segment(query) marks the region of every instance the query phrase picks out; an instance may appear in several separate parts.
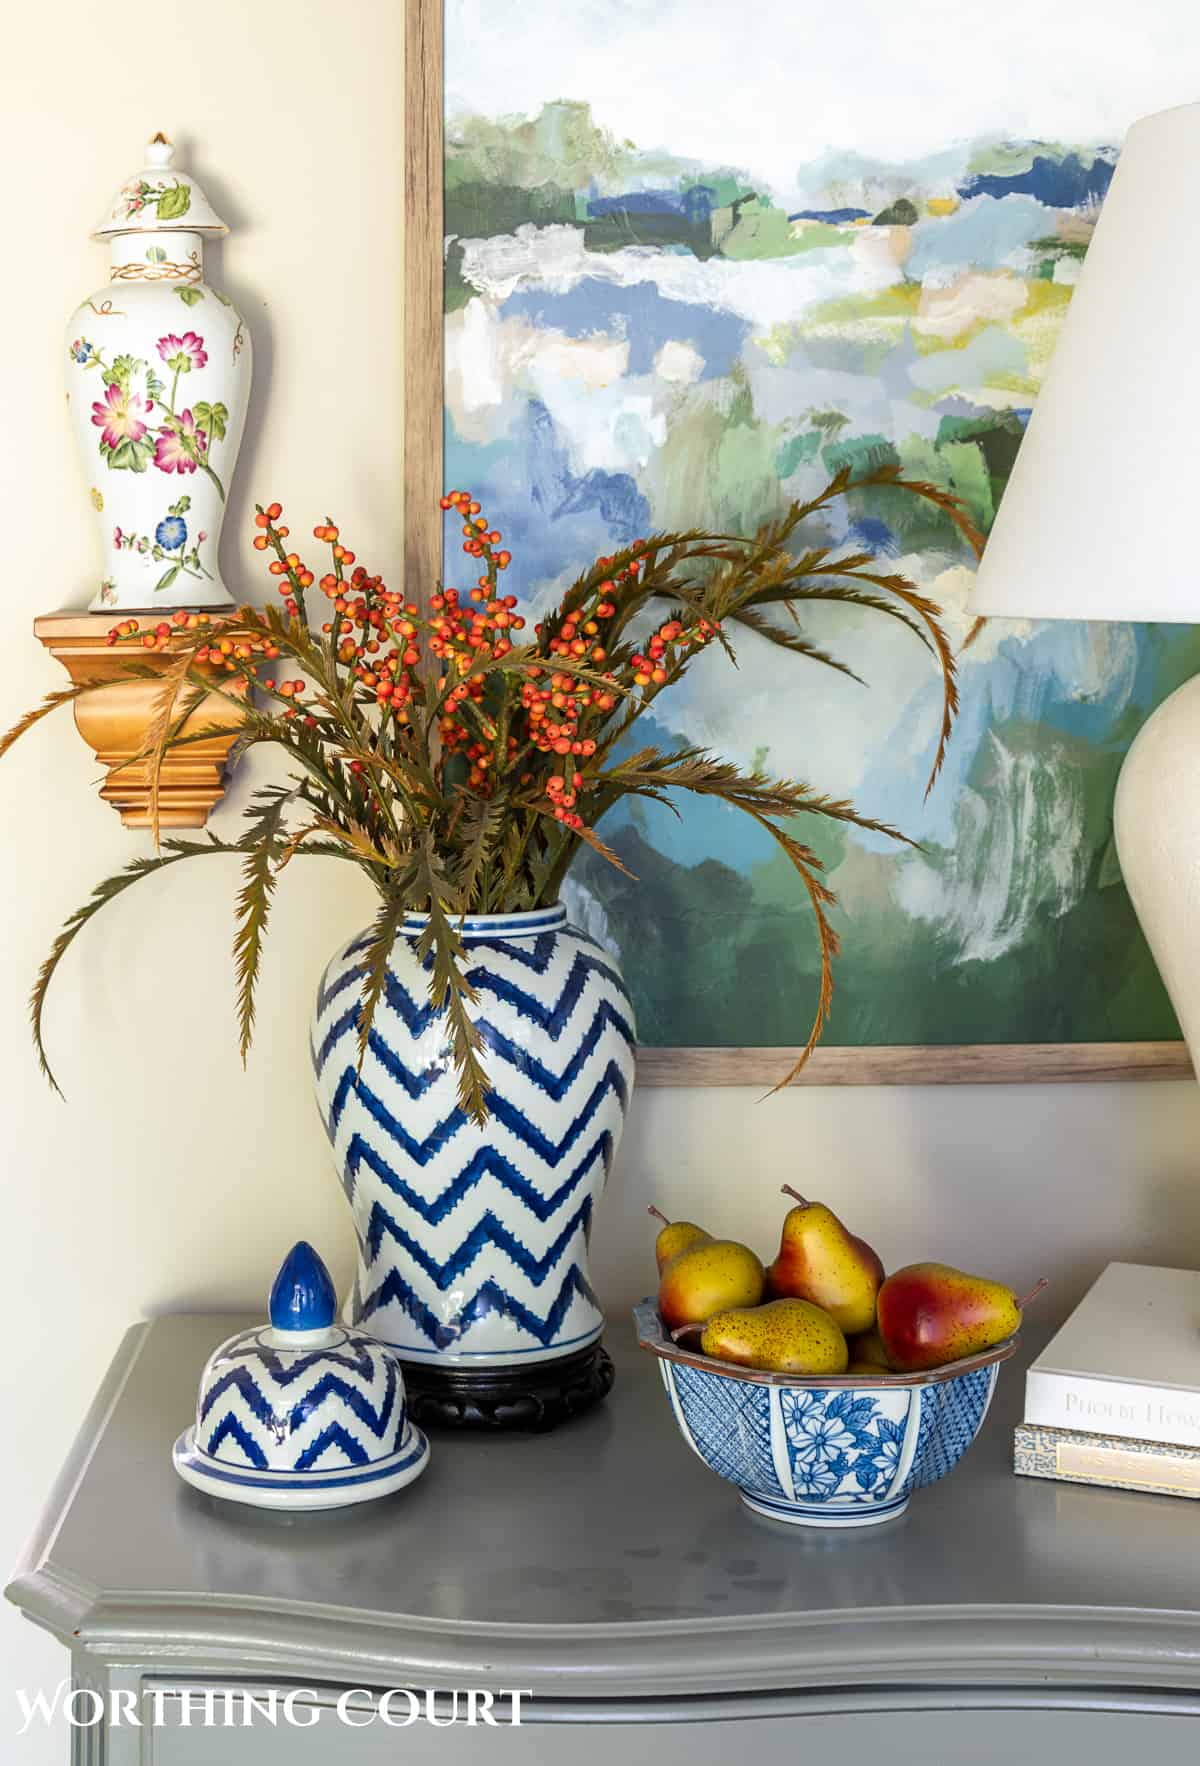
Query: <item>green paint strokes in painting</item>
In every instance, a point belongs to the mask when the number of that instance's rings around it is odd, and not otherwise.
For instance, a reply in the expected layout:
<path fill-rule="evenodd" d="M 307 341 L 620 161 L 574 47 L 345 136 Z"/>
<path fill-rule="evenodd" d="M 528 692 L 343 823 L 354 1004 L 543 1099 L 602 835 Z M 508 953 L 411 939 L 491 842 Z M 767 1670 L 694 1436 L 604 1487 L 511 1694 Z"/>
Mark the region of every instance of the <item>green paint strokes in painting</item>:
<path fill-rule="evenodd" d="M 785 211 L 759 199 L 739 206 L 736 220 L 728 232 L 719 239 L 722 256 L 734 260 L 779 259 L 819 250 L 848 248 L 852 243 L 852 235 L 849 229 L 815 223 L 799 226 L 790 222 Z"/>
<path fill-rule="evenodd" d="M 673 408 L 669 429 L 654 459 L 648 479 L 661 526 L 685 528 L 693 521 L 697 498 L 701 496 L 715 527 L 747 533 L 783 508 L 786 502 L 775 465 L 778 441 L 774 431 L 756 419 L 751 391 L 744 375 L 734 374 L 721 389 L 695 388 Z"/>

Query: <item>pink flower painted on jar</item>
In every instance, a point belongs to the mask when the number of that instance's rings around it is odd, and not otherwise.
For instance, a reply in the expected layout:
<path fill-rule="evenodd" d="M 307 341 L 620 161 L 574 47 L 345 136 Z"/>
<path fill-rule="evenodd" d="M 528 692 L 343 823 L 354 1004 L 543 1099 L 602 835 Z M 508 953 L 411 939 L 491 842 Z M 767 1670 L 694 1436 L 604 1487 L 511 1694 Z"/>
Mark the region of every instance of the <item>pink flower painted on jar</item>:
<path fill-rule="evenodd" d="M 203 344 L 203 338 L 190 329 L 181 336 L 176 334 L 167 334 L 159 339 L 157 345 L 158 352 L 169 369 L 176 374 L 187 372 L 204 367 L 209 358 Z"/>
<path fill-rule="evenodd" d="M 188 409 L 176 415 L 157 435 L 154 459 L 154 465 L 164 472 L 193 473 L 207 450 L 207 433 L 196 425 L 192 411 Z"/>
<path fill-rule="evenodd" d="M 150 403 L 135 398 L 115 381 L 106 386 L 103 400 L 92 404 L 92 424 L 102 429 L 101 447 L 115 451 L 123 441 L 139 442 L 146 434 L 148 426 L 139 413 L 150 410 Z"/>

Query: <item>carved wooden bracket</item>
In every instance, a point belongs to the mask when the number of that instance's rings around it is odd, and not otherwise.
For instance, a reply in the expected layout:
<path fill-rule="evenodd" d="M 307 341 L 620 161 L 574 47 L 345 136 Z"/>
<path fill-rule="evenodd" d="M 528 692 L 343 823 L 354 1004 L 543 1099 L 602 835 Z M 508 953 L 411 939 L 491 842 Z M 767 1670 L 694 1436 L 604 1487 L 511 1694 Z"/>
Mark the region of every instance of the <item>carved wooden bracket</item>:
<path fill-rule="evenodd" d="M 105 643 L 115 616 L 68 612 L 41 616 L 34 621 L 35 636 L 63 665 L 73 683 L 102 682 L 74 702 L 74 716 L 79 733 L 108 772 L 99 795 L 118 809 L 125 827 L 142 828 L 150 826 L 150 781 L 148 763 L 127 764 L 142 749 L 158 693 L 156 680 L 131 674 L 130 667 L 165 669 L 172 650 L 158 651 Z M 241 722 L 237 709 L 215 693 L 199 705 L 189 721 L 189 731 L 213 730 L 212 740 L 193 743 L 163 757 L 159 789 L 160 824 L 165 828 L 201 828 L 225 792 L 225 760 Z M 232 682 L 226 691 L 239 691 Z"/>

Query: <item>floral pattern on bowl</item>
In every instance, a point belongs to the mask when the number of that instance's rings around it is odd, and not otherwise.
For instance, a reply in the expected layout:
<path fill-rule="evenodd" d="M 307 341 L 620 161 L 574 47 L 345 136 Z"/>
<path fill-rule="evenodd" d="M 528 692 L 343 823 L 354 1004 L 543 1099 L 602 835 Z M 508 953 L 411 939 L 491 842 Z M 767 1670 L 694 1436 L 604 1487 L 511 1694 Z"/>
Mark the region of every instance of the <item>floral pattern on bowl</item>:
<path fill-rule="evenodd" d="M 678 1347 L 664 1330 L 652 1300 L 634 1308 L 640 1345 L 656 1355 L 675 1419 L 687 1444 L 714 1472 L 737 1486 L 747 1507 L 778 1520 L 825 1527 L 862 1526 L 901 1515 L 913 1491 L 946 1475 L 978 1434 L 994 1390 L 1000 1364 L 1016 1348 L 1014 1338 L 983 1354 L 922 1375 L 813 1379 L 801 1384 L 791 1377 L 738 1368 Z"/>

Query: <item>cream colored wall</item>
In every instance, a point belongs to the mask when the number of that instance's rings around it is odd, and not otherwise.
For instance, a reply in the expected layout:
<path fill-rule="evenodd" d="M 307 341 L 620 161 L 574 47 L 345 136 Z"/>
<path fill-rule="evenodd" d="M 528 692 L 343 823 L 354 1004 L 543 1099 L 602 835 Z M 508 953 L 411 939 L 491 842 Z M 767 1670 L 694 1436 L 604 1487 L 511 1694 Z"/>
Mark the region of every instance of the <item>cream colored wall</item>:
<path fill-rule="evenodd" d="M 0 382 L 0 492 L 7 581 L 0 609 L 0 724 L 61 680 L 29 635 L 34 614 L 80 600 L 97 573 L 89 517 L 62 410 L 63 321 L 75 302 L 104 278 L 104 254 L 85 237 L 155 127 L 172 133 L 235 233 L 211 259 L 212 277 L 236 299 L 254 331 L 257 385 L 223 553 L 228 581 L 253 587 L 248 508 L 254 498 L 284 500 L 298 533 L 330 512 L 385 572 L 398 557 L 401 6 L 394 0 L 213 0 L 200 12 L 171 0 L 112 7 L 62 0 L 10 20 L 0 117 L 11 262 L 4 284 L 6 355 Z M 347 1274 L 351 1242 L 309 1091 L 305 1025 L 316 976 L 333 945 L 365 918 L 369 902 L 341 867 L 295 866 L 281 892 L 269 944 L 256 1050 L 244 1075 L 233 1052 L 229 949 L 233 876 L 222 859 L 139 886 L 92 928 L 65 962 L 47 1026 L 68 1102 L 52 1098 L 34 1070 L 23 1006 L 34 968 L 61 921 L 100 877 L 145 848 L 94 795 L 95 766 L 65 717 L 41 727 L 0 768 L 7 902 L 0 924 L 0 1045 L 8 1171 L 0 1203 L 6 1314 L 0 1478 L 0 1568 L 14 1561 L 124 1324 L 146 1312 L 258 1305 L 281 1252 L 303 1232 Z M 624 1305 L 648 1284 L 648 1199 L 768 1245 L 778 1213 L 777 1185 L 788 1179 L 838 1201 L 893 1263 L 932 1252 L 1019 1280 L 1048 1271 L 1061 1308 L 1110 1254 L 1200 1262 L 1200 1188 L 1194 1183 L 1200 1100 L 1190 1084 L 1119 1087 L 800 1091 L 759 1103 L 754 1092 L 648 1092 L 635 1099 L 629 1135 L 596 1233 L 597 1274 L 622 1332 Z M 12 1733 L 15 1686 L 54 1685 L 63 1667 L 58 1648 L 13 1617 L 0 1616 L 0 1738 Z M 23 1741 L 20 1760 L 43 1766 L 64 1758 L 62 1736 Z M 241 775 L 215 826 L 231 830 L 249 781 Z"/>
<path fill-rule="evenodd" d="M 222 553 L 228 582 L 247 592 L 261 579 L 248 543 L 254 498 L 287 502 L 298 535 L 333 513 L 386 573 L 398 560 L 397 483 L 400 385 L 401 7 L 395 0 L 209 0 L 204 4 L 56 0 L 8 17 L 0 105 L 0 153 L 12 264 L 4 280 L 6 364 L 0 379 L 0 490 L 8 581 L 0 610 L 0 724 L 61 680 L 29 635 L 35 613 L 87 598 L 98 572 L 89 509 L 63 415 L 63 327 L 74 304 L 107 278 L 107 253 L 87 238 L 154 129 L 166 129 L 234 232 L 208 259 L 210 277 L 236 300 L 255 336 L 255 393 Z M 0 1568 L 15 1561 L 96 1380 L 128 1320 L 162 1309 L 235 1307 L 261 1298 L 272 1263 L 303 1232 L 348 1268 L 348 1236 L 311 1104 L 303 1019 L 323 954 L 366 917 L 368 902 L 314 864 L 280 903 L 256 1051 L 244 1076 L 231 1045 L 229 866 L 141 885 L 69 959 L 51 1006 L 49 1032 L 68 1102 L 52 1098 L 32 1066 L 22 1005 L 36 964 L 65 914 L 107 873 L 147 847 L 95 795 L 96 766 L 65 715 L 44 726 L 0 768 L 7 904 L 0 926 L 0 1038 L 7 1169 L 0 1240 L 13 1359 L 5 1358 L 0 1486 Z M 62 1735 L 9 1740 L 16 1713 L 13 1686 L 55 1685 L 65 1661 L 59 1648 L 8 1613 L 0 1617 L 0 1759 L 59 1766 L 66 1756 Z M 215 826 L 234 828 L 242 778 Z"/>

